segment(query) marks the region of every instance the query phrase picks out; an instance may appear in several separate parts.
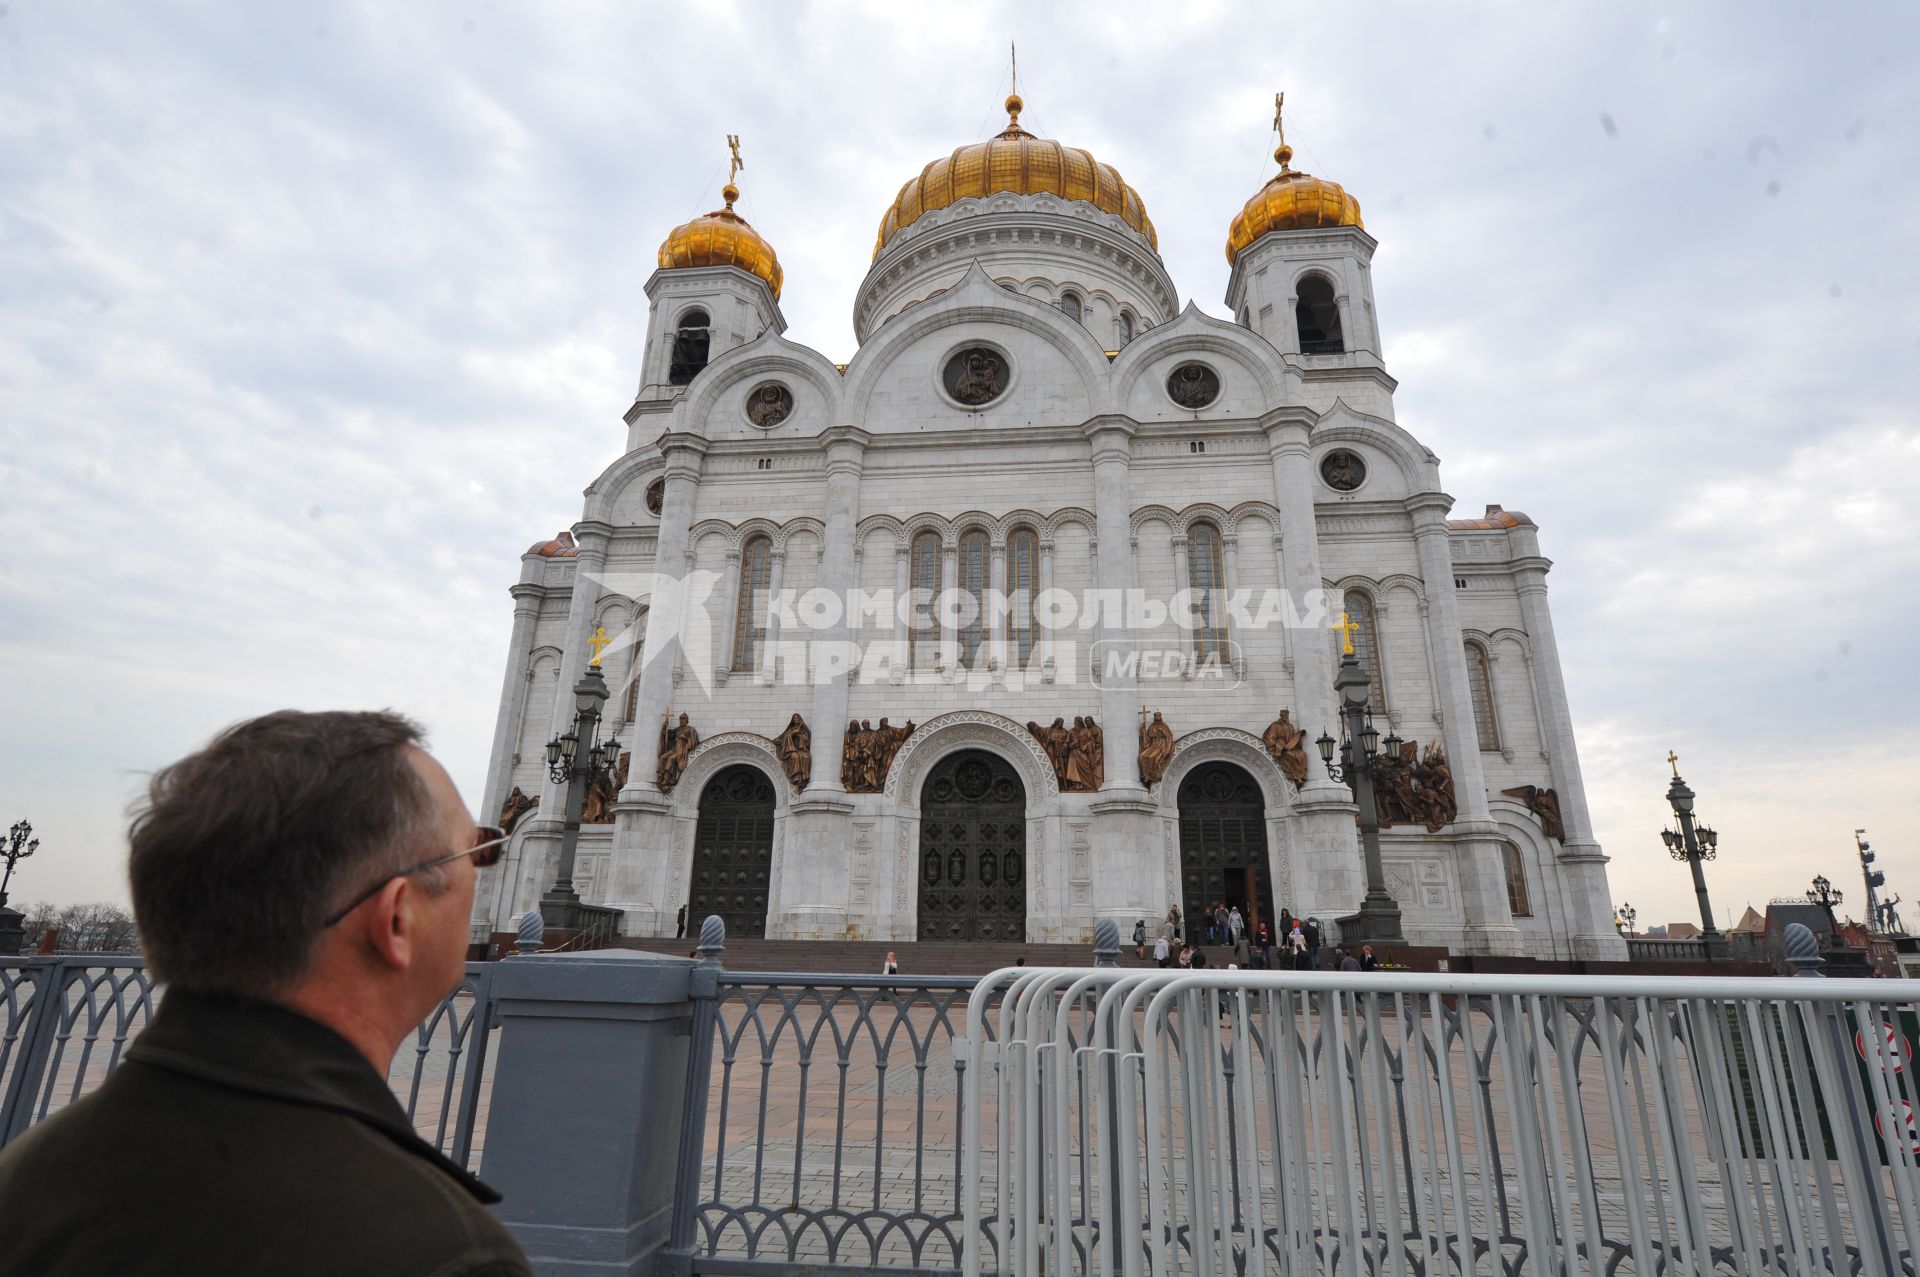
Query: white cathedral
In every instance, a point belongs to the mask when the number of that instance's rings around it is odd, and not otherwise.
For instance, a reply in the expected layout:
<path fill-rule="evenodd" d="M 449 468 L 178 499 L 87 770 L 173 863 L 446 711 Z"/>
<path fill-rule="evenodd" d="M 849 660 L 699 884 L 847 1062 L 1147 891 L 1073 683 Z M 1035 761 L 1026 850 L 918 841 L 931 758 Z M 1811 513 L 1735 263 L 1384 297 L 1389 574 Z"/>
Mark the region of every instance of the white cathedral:
<path fill-rule="evenodd" d="M 661 247 L 625 448 L 586 486 L 580 521 L 523 555 L 484 804 L 514 824 L 508 855 L 481 883 L 475 923 L 506 930 L 554 882 L 567 795 L 548 775 L 546 745 L 573 723 L 574 689 L 606 635 L 604 729 L 632 752 L 586 804 L 573 881 L 583 901 L 618 909 L 624 935 L 666 936 L 718 913 L 736 938 L 1078 942 L 1106 917 L 1122 931 L 1228 902 L 1258 921 L 1350 914 L 1366 889 L 1353 792 L 1328 776 L 1314 738 L 1342 734 L 1333 685 L 1346 613 L 1376 722 L 1397 748 L 1382 779 L 1383 863 L 1409 942 L 1464 953 L 1581 960 L 1624 957 L 1587 808 L 1534 521 L 1500 508 L 1453 520 L 1434 454 L 1397 424 L 1371 282 L 1372 239 L 1347 191 L 1294 169 L 1283 136 L 1277 174 L 1230 220 L 1228 322 L 1179 303 L 1140 195 L 1108 164 L 1022 129 L 1015 95 L 1004 132 L 929 162 L 887 208 L 853 310 L 858 349 L 845 365 L 784 338 L 778 257 L 732 204 L 673 229 Z"/>

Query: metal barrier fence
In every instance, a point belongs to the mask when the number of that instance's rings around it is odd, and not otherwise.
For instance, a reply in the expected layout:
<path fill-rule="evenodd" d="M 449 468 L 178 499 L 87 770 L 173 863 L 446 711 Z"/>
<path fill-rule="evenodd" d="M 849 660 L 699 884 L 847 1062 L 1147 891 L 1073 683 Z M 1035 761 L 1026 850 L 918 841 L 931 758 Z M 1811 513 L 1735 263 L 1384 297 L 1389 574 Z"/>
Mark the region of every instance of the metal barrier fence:
<path fill-rule="evenodd" d="M 119 1063 L 129 1042 L 149 1022 L 162 995 L 153 986 L 139 956 L 67 955 L 0 959 L 0 1146 L 100 1084 Z M 459 1163 L 477 1169 L 481 1150 L 479 1138 L 491 1084 L 486 1058 L 494 1025 L 490 964 L 472 963 L 460 988 L 448 996 L 396 1055 L 387 1078 L 420 1135 Z"/>
<path fill-rule="evenodd" d="M 1920 1154 L 1912 1050 L 1920 982 L 1220 972 L 1208 975 L 1077 970 L 1002 971 L 981 981 L 967 1009 L 968 1057 L 963 1208 L 963 1272 L 1173 1274 L 1675 1273 L 1912 1273 L 1920 1223 Z"/>

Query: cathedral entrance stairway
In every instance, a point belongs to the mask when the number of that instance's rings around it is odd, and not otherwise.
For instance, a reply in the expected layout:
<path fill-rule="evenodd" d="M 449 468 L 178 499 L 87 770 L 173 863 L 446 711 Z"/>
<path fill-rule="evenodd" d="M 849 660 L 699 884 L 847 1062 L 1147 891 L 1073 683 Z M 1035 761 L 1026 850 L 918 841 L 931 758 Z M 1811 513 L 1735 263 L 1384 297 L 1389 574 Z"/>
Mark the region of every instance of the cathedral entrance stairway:
<path fill-rule="evenodd" d="M 722 959 L 724 967 L 737 971 L 880 975 L 887 952 L 894 952 L 903 976 L 979 976 L 1025 959 L 1027 966 L 1093 967 L 1092 946 L 1068 944 L 844 941 L 803 941 L 729 938 Z M 697 939 L 622 938 L 613 947 L 678 956 L 690 955 Z M 1117 961 L 1122 968 L 1153 968 L 1150 947 L 1146 959 L 1136 959 L 1131 944 L 1125 944 Z M 1223 967 L 1231 958 L 1229 949 L 1208 947 L 1208 964 Z"/>

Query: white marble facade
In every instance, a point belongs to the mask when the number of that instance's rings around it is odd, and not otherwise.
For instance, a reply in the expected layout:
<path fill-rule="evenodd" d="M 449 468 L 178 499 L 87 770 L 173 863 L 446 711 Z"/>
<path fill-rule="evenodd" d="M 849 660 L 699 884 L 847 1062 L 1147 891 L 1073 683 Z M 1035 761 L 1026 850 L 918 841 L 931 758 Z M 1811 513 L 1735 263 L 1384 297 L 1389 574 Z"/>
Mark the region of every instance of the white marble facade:
<path fill-rule="evenodd" d="M 629 935 L 670 935 L 689 893 L 702 792 L 728 766 L 758 768 L 775 792 L 766 934 L 791 938 L 912 939 L 918 932 L 923 791 L 932 768 L 958 749 L 983 749 L 1010 764 L 1024 798 L 1026 938 L 1084 941 L 1097 918 L 1160 919 L 1179 889 L 1179 787 L 1195 766 L 1227 761 L 1245 770 L 1261 795 L 1274 904 L 1328 920 L 1357 907 L 1364 881 L 1350 794 L 1312 756 L 1307 784 L 1295 790 L 1260 742 L 1282 708 L 1312 736 L 1334 726 L 1335 637 L 1327 629 L 1227 623 L 1233 658 L 1222 677 L 1088 676 L 1088 647 L 1113 629 L 1040 633 L 1024 666 L 1003 620 L 968 669 L 953 628 L 915 635 L 912 664 L 847 675 L 765 658 L 778 644 L 904 641 L 908 626 L 895 616 L 809 625 L 776 614 L 751 669 L 734 640 L 742 557 L 765 535 L 773 591 L 884 591 L 908 586 L 915 539 L 933 532 L 948 585 L 963 536 L 985 532 L 994 586 L 1008 583 L 1008 542 L 1024 529 L 1038 540 L 1040 589 L 1134 591 L 1164 601 L 1188 587 L 1191 537 L 1218 537 L 1226 588 L 1365 596 L 1372 613 L 1384 728 L 1446 749 L 1455 779 L 1458 819 L 1438 833 L 1397 826 L 1383 838 L 1389 879 L 1412 941 L 1476 953 L 1618 958 L 1603 855 L 1592 834 L 1546 594 L 1547 561 L 1532 520 L 1500 511 L 1452 522 L 1435 455 L 1396 423 L 1369 273 L 1375 241 L 1357 225 L 1274 231 L 1238 253 L 1225 301 L 1237 323 L 1183 307 L 1150 239 L 1118 216 L 1050 193 L 1001 192 L 927 212 L 884 243 L 854 302 L 859 348 L 845 365 L 789 340 L 769 281 L 731 265 L 662 268 L 648 282 L 650 332 L 622 443 L 586 489 L 581 521 L 523 556 L 485 804 L 492 813 L 514 786 L 543 798 L 479 893 L 484 920 L 505 928 L 550 882 L 562 800 L 546 777 L 541 746 L 566 725 L 593 629 L 631 638 L 606 656 L 611 727 L 635 752 L 612 822 L 584 830 L 576 881 L 585 899 L 621 907 Z M 1025 722 L 1094 715 L 1105 730 L 1105 782 L 1097 792 L 1065 792 Z M 876 793 L 846 793 L 839 764 L 846 723 L 917 723 Z M 675 581 L 699 578 L 714 642 L 676 642 L 645 622 Z M 958 403 L 941 379 L 950 357 L 972 347 L 996 351 L 1007 369 L 1003 392 L 983 406 Z M 1310 276 L 1332 284 L 1342 333 L 1339 353 L 1301 353 L 1295 306 Z M 704 739 L 670 793 L 654 784 L 659 723 L 684 711 Z M 1161 711 L 1178 742 L 1164 779 L 1143 787 L 1135 761 L 1140 714 Z M 668 375 L 675 334 L 692 310 L 705 312 L 709 362 L 683 386 Z M 811 783 L 792 786 L 771 743 L 797 711 L 813 730 Z M 1169 397 L 1169 374 L 1197 362 L 1218 377 L 1218 397 L 1195 411 Z M 1529 784 L 1558 792 L 1564 842 L 1503 790 Z M 768 429 L 749 420 L 748 395 L 771 381 L 791 393 L 792 412 Z M 1338 449 L 1358 456 L 1366 479 L 1345 491 L 1323 479 L 1322 462 Z M 1191 646 L 1193 635 L 1163 622 L 1151 635 Z"/>

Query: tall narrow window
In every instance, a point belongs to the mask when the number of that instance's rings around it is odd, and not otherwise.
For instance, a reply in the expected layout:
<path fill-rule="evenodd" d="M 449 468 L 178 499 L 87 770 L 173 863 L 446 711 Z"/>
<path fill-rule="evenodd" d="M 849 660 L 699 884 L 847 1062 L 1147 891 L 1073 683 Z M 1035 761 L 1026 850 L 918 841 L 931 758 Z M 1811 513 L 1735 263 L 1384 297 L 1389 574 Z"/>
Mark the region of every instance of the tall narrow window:
<path fill-rule="evenodd" d="M 1339 314 L 1331 281 L 1325 275 L 1313 274 L 1301 279 L 1297 291 L 1296 317 L 1302 354 L 1336 354 L 1345 352 Z"/>
<path fill-rule="evenodd" d="M 1189 527 L 1187 544 L 1188 582 L 1198 601 L 1196 609 L 1195 654 L 1202 659 L 1214 656 L 1228 659 L 1225 623 L 1224 570 L 1222 564 L 1220 536 L 1217 529 L 1207 523 L 1194 523 Z"/>
<path fill-rule="evenodd" d="M 1530 899 L 1522 855 L 1518 847 L 1509 841 L 1501 845 L 1511 914 L 1515 917 L 1532 917 Z"/>
<path fill-rule="evenodd" d="M 1080 297 L 1074 292 L 1069 291 L 1061 294 L 1059 308 L 1069 319 L 1077 323 L 1082 321 L 1083 309 Z"/>
<path fill-rule="evenodd" d="M 669 372 L 669 383 L 673 385 L 687 385 L 708 363 L 710 339 L 708 314 L 702 310 L 694 309 L 681 316 L 672 344 Z"/>
<path fill-rule="evenodd" d="M 1362 667 L 1368 674 L 1371 707 L 1378 713 L 1386 709 L 1381 668 L 1376 617 L 1371 596 L 1360 590 L 1348 590 L 1344 596 L 1343 606 L 1351 621 L 1360 627 L 1352 633 L 1352 645 Z"/>
<path fill-rule="evenodd" d="M 624 703 L 624 715 L 622 721 L 627 724 L 633 723 L 637 710 L 637 702 L 641 669 L 641 660 L 644 650 L 645 630 L 649 613 L 643 608 L 631 628 L 632 644 L 627 667 L 627 685 Z"/>
<path fill-rule="evenodd" d="M 751 538 L 741 550 L 739 589 L 737 599 L 732 670 L 749 671 L 757 669 L 762 645 L 766 634 L 767 593 L 770 586 L 771 560 L 771 540 L 764 535 Z"/>
<path fill-rule="evenodd" d="M 1135 335 L 1135 321 L 1130 311 L 1122 310 L 1119 316 L 1119 323 L 1120 337 L 1122 345 L 1132 340 Z"/>
<path fill-rule="evenodd" d="M 936 605 L 941 587 L 941 539 L 937 532 L 929 530 L 918 533 L 912 544 L 910 558 L 910 588 L 913 598 L 909 635 L 910 661 L 915 666 L 923 664 L 927 655 L 938 653 L 941 635 Z"/>
<path fill-rule="evenodd" d="M 1030 662 L 1037 638 L 1036 599 L 1039 587 L 1039 548 L 1037 535 L 1030 528 L 1020 527 L 1013 530 L 1008 539 L 1008 589 L 1010 597 L 1009 634 L 1015 664 L 1024 670 Z"/>
<path fill-rule="evenodd" d="M 1468 641 L 1465 645 L 1465 655 L 1476 730 L 1481 751 L 1496 751 L 1500 749 L 1499 733 L 1491 687 L 1490 663 L 1486 649 L 1478 643 Z"/>
<path fill-rule="evenodd" d="M 963 534 L 958 545 L 957 585 L 971 600 L 971 606 L 963 616 L 971 615 L 960 628 L 958 660 L 963 667 L 972 668 L 985 657 L 990 630 L 987 613 L 987 597 L 990 584 L 990 548 L 987 534 L 977 529 Z"/>

